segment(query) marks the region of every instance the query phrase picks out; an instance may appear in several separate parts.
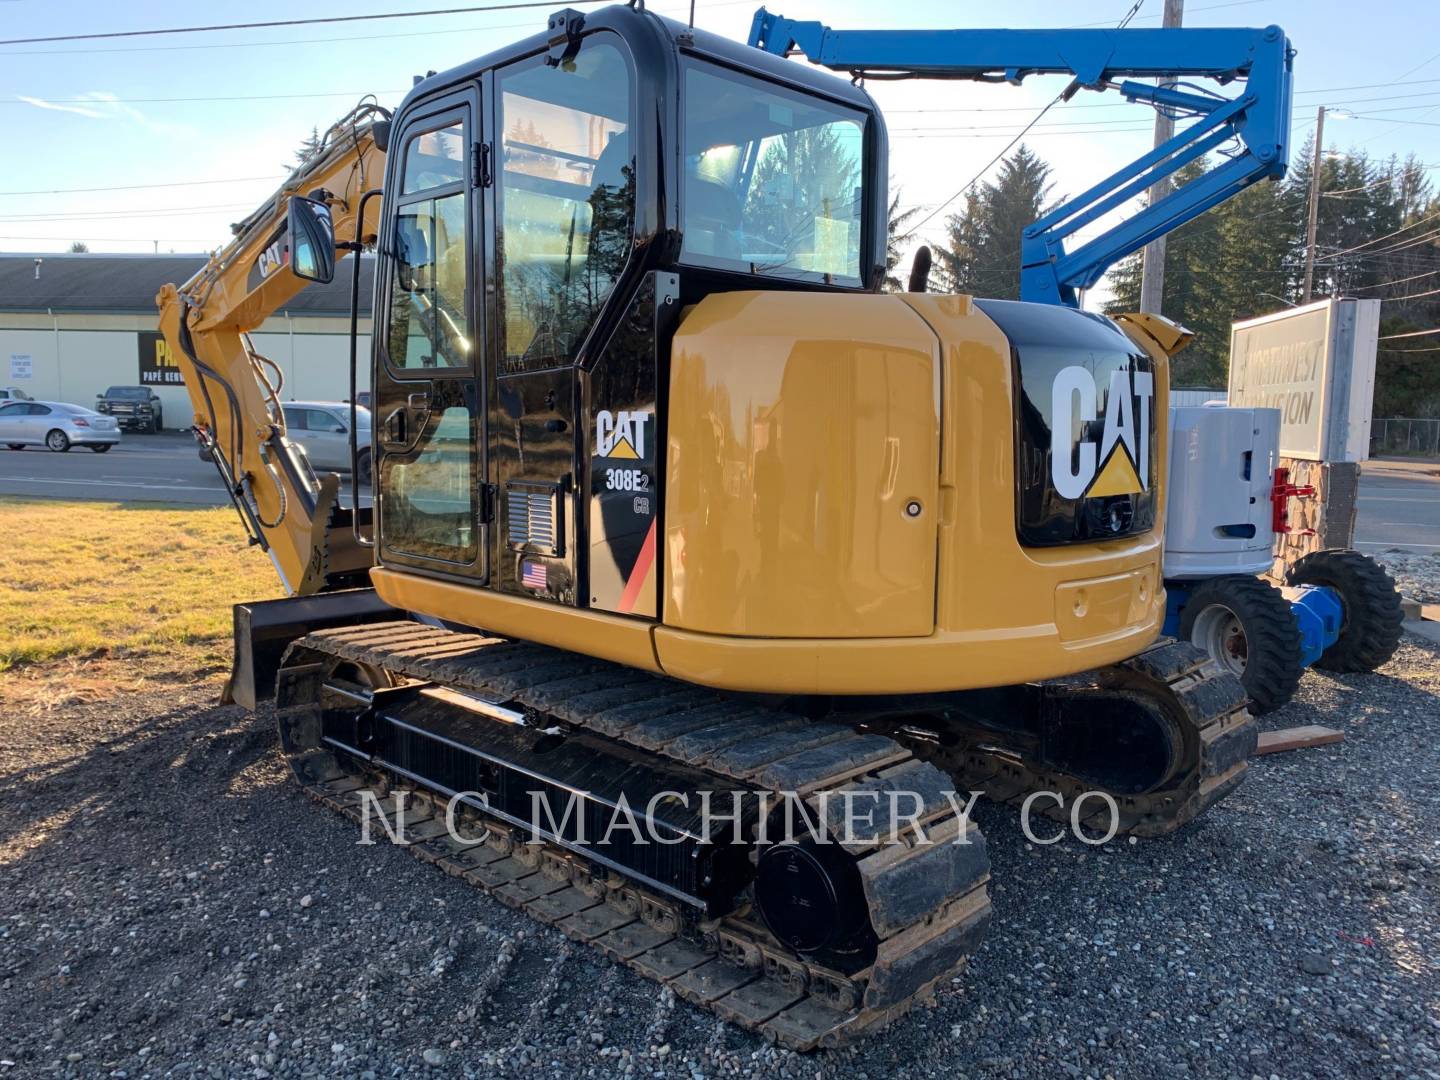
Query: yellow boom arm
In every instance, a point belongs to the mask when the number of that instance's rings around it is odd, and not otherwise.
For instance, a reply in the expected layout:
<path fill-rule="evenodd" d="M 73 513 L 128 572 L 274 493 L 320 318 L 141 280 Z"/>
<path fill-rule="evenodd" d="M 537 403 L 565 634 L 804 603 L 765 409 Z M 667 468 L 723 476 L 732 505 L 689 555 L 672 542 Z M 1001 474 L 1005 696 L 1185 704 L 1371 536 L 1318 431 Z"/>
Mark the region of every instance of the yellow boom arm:
<path fill-rule="evenodd" d="M 302 595 L 341 585 L 367 570 L 373 559 L 353 528 L 356 511 L 337 507 L 338 476 L 317 477 L 300 451 L 287 438 L 279 397 L 280 369 L 253 349 L 249 334 L 309 284 L 292 272 L 287 217 L 292 197 L 313 198 L 330 206 L 337 261 L 351 249 L 362 212 L 361 243 L 374 242 L 381 199 L 361 197 L 382 183 L 388 113 L 374 105 L 362 105 L 332 127 L 314 152 L 256 212 L 235 227 L 235 238 L 183 286 L 165 285 L 157 295 L 161 330 L 180 369 L 194 409 L 197 440 L 209 449 L 253 542 L 265 548 L 290 594 Z"/>

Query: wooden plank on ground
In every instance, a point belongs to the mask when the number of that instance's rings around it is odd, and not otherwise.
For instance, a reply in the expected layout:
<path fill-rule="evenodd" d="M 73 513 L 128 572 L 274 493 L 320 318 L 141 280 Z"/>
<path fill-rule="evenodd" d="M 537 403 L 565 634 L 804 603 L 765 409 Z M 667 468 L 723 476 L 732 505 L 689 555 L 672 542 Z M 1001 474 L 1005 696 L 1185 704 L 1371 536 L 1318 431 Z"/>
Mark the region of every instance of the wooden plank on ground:
<path fill-rule="evenodd" d="M 1337 729 L 1316 725 L 1305 725 L 1260 733 L 1255 754 L 1256 756 L 1293 750 L 1310 748 L 1344 741 L 1344 733 Z"/>

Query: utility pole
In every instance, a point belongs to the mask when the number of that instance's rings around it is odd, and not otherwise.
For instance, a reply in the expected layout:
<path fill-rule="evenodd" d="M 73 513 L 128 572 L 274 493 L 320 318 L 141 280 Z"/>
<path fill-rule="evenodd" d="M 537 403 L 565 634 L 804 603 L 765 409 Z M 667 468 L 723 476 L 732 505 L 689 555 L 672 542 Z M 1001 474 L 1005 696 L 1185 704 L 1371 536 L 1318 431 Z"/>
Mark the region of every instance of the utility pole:
<path fill-rule="evenodd" d="M 1140 311 L 1160 315 L 1163 298 L 1166 237 L 1162 235 L 1145 246 L 1144 253 L 1140 299 Z M 1154 128 L 1154 146 L 1159 146 L 1174 136 L 1174 121 L 1163 112 L 1157 111 Z M 1183 16 L 1183 0 L 1165 0 L 1161 25 L 1166 28 L 1180 27 Z M 1162 180 L 1151 187 L 1148 196 L 1151 206 L 1163 198 L 1168 190 L 1168 183 Z"/>
<path fill-rule="evenodd" d="M 1306 252 L 1303 285 L 1303 303 L 1308 304 L 1312 299 L 1313 276 L 1316 253 L 1321 170 L 1323 159 L 1323 143 L 1326 108 L 1322 104 L 1318 109 L 1309 197 Z"/>

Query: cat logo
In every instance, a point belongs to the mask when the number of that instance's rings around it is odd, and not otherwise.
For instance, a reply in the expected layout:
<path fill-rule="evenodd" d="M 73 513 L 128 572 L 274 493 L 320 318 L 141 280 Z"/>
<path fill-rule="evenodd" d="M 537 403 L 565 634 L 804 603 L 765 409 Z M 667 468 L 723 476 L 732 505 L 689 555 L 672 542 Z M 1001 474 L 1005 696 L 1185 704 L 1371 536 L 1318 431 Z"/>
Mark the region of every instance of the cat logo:
<path fill-rule="evenodd" d="M 288 260 L 288 248 L 283 233 L 261 252 L 256 260 L 256 268 L 261 278 L 267 278 L 284 266 Z"/>
<path fill-rule="evenodd" d="M 1097 410 L 1097 385 L 1090 369 L 1072 365 L 1059 371 L 1052 386 L 1052 430 L 1056 445 L 1051 455 L 1051 481 L 1058 495 L 1070 499 L 1130 494 L 1148 490 L 1149 450 L 1153 419 L 1153 376 L 1150 372 L 1121 370 L 1111 372 L 1099 443 L 1094 442 L 1095 421 L 1101 419 Z M 1079 434 L 1071 453 L 1059 452 L 1066 432 Z"/>
<path fill-rule="evenodd" d="M 607 410 L 600 410 L 597 414 L 595 424 L 595 456 L 622 459 L 644 459 L 646 455 L 646 426 L 652 415 L 649 411 L 640 410 L 611 412 Z"/>

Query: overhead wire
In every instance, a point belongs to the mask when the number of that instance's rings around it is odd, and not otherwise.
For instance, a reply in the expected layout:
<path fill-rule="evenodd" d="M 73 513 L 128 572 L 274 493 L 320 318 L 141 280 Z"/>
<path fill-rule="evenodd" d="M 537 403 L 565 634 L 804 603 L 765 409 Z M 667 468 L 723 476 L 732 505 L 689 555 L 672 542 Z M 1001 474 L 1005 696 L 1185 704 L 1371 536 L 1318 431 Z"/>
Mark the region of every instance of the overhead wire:
<path fill-rule="evenodd" d="M 553 0 L 517 0 L 517 2 L 414 11 L 387 12 L 355 15 L 341 15 L 293 19 L 121 31 L 100 32 L 7 39 L 0 39 L 0 45 L 34 44 L 71 41 L 125 39 L 139 37 L 261 29 L 307 25 L 346 23 L 444 15 L 469 14 L 493 11 L 553 7 Z M 602 0 L 571 0 L 577 3 L 596 3 Z"/>
<path fill-rule="evenodd" d="M 239 178 L 223 178 L 186 181 L 79 188 L 45 189 L 22 191 L 0 191 L 0 196 L 23 196 L 103 192 L 165 188 L 261 181 L 277 181 L 285 179 L 284 175 L 271 175 Z"/>
<path fill-rule="evenodd" d="M 144 46 L 131 45 L 108 49 L 86 48 L 0 50 L 0 55 L 19 56 L 37 56 L 175 51 L 267 47 L 294 45 L 324 44 L 352 41 L 374 40 L 372 33 L 315 38 L 288 39 L 200 44 Z M 467 30 L 489 31 L 533 27 L 533 22 L 454 27 L 438 30 L 386 33 L 386 39 L 448 35 Z M 741 6 L 753 6 L 755 0 L 717 0 L 706 4 L 707 9 Z M 650 9 L 659 12 L 678 15 L 687 12 L 689 8 L 671 7 Z M 580 0 L 586 3 L 595 3 L 601 0 Z"/>
<path fill-rule="evenodd" d="M 1436 212 L 1406 225 L 1399 229 L 1367 241 L 1359 245 L 1317 257 L 1316 261 L 1331 260 L 1350 253 L 1363 250 L 1383 241 L 1399 235 L 1408 231 L 1421 224 L 1440 218 L 1440 211 Z"/>
<path fill-rule="evenodd" d="M 1424 330 L 1380 336 L 1377 340 L 1383 341 L 1390 340 L 1406 339 L 1415 337 L 1428 336 L 1440 333 L 1440 327 Z"/>

